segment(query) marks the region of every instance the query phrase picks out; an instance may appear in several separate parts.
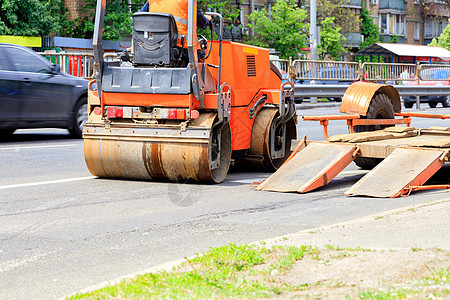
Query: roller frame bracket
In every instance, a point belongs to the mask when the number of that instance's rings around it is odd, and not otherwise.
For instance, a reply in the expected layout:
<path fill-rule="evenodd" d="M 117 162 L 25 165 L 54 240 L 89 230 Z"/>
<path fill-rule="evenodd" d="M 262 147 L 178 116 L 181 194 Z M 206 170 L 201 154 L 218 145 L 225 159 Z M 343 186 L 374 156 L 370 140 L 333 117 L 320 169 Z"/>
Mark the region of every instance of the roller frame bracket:
<path fill-rule="evenodd" d="M 229 121 L 231 116 L 231 86 L 227 83 L 222 83 L 220 87 L 219 96 L 218 94 L 219 99 L 219 103 L 218 110 L 219 121 L 225 123 Z M 225 93 L 225 88 L 228 88 L 226 92 Z"/>

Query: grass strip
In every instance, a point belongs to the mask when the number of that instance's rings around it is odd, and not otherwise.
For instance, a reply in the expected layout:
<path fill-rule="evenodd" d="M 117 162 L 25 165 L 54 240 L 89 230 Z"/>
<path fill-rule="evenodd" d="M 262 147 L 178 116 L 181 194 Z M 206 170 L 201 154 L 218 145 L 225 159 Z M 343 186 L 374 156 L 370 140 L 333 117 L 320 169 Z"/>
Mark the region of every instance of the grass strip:
<path fill-rule="evenodd" d="M 238 245 L 230 244 L 226 246 L 211 249 L 203 255 L 197 254 L 194 259 L 188 260 L 172 272 L 151 273 L 138 276 L 133 279 L 123 281 L 119 284 L 88 293 L 74 295 L 68 299 L 144 299 L 148 298 L 169 299 L 193 299 L 230 298 L 234 297 L 245 298 L 255 298 L 268 297 L 290 291 L 297 291 L 304 290 L 305 285 L 293 286 L 275 280 L 272 275 L 287 272 L 292 266 L 294 262 L 301 259 L 307 254 L 317 258 L 318 250 L 310 246 L 294 247 L 296 246 L 266 248 L 261 245 Z M 258 266 L 262 268 L 254 268 Z"/>

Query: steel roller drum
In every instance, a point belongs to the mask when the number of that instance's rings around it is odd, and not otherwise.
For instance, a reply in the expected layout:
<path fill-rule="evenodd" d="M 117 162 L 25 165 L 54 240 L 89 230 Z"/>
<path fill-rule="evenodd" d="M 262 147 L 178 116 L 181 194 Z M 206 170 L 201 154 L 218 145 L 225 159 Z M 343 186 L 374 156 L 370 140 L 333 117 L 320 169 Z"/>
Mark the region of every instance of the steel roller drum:
<path fill-rule="evenodd" d="M 205 113 L 190 123 L 186 130 L 182 130 L 180 125 L 155 125 L 151 127 L 147 125 L 141 127 L 122 124 L 111 124 L 111 127 L 97 126 L 93 123 L 86 123 L 84 133 L 84 149 L 86 164 L 92 175 L 100 177 L 148 180 L 161 180 L 182 181 L 191 179 L 195 181 L 219 183 L 223 181 L 228 173 L 231 157 L 231 135 L 229 125 L 225 125 L 220 135 L 221 143 L 220 164 L 213 166 L 215 160 L 212 141 L 212 127 L 217 115 L 213 113 Z"/>
<path fill-rule="evenodd" d="M 286 123 L 285 128 L 286 133 L 284 138 L 285 150 L 283 157 L 277 158 L 272 158 L 269 142 L 272 134 L 274 134 L 273 129 L 273 124 L 275 119 L 278 115 L 278 108 L 263 108 L 258 114 L 252 127 L 251 144 L 249 151 L 250 157 L 258 157 L 261 159 L 245 159 L 239 163 L 255 170 L 274 171 L 280 167 L 289 156 L 291 152 L 290 148 L 291 140 L 297 138 L 295 122 L 292 118 Z"/>

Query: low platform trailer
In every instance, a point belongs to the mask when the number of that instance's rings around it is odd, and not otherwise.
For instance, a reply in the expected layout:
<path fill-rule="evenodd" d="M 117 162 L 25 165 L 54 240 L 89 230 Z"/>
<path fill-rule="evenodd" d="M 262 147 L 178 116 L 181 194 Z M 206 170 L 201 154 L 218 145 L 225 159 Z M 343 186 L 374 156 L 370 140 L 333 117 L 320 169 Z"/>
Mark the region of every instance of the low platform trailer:
<path fill-rule="evenodd" d="M 358 114 L 357 105 L 351 105 L 350 101 L 357 103 L 354 90 L 345 96 L 341 108 L 341 112 L 347 110 L 350 114 L 335 116 L 302 117 L 304 120 L 319 121 L 324 127 L 324 135 L 327 141 L 306 141 L 306 138 L 293 141 L 291 146 L 295 149 L 284 165 L 256 188 L 258 190 L 282 192 L 291 192 L 306 193 L 326 185 L 351 163 L 355 161 L 358 166 L 371 170 L 344 193 L 349 196 L 361 196 L 395 198 L 401 196 L 406 196 L 415 191 L 427 189 L 449 189 L 450 185 L 446 184 L 442 185 L 424 186 L 425 182 L 432 176 L 446 163 L 450 163 L 450 127 L 431 127 L 427 129 L 421 129 L 410 127 L 411 119 L 415 117 L 427 118 L 450 119 L 450 115 L 391 112 L 401 118 L 367 118 L 367 113 L 370 109 L 370 104 L 366 106 L 366 115 Z M 330 120 L 346 120 L 351 133 L 328 137 L 327 128 Z M 359 102 L 368 104 L 374 98 L 370 96 L 369 100 Z M 360 87 L 378 88 L 361 83 Z M 406 124 L 406 126 L 391 126 L 397 124 Z M 377 91 L 372 95 L 377 97 Z"/>

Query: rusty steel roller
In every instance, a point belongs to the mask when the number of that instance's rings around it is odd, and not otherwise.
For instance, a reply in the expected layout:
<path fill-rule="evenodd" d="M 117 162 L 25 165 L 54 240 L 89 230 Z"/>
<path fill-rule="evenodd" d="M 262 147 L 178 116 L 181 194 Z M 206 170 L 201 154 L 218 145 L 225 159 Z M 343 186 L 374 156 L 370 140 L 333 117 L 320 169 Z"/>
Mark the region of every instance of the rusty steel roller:
<path fill-rule="evenodd" d="M 278 169 L 290 155 L 291 151 L 291 141 L 297 137 L 295 121 L 292 115 L 288 115 L 284 118 L 280 118 L 279 113 L 277 108 L 266 108 L 261 109 L 256 117 L 252 128 L 250 149 L 244 156 L 235 158 L 235 163 L 238 168 L 250 169 L 270 172 Z"/>
<path fill-rule="evenodd" d="M 110 178 L 120 178 L 150 180 L 164 180 L 179 181 L 192 180 L 202 182 L 220 183 L 224 180 L 228 172 L 231 159 L 231 134 L 228 122 L 219 129 L 215 126 L 216 116 L 215 112 L 200 114 L 199 118 L 191 122 L 188 129 L 180 131 L 180 124 L 174 125 L 169 124 L 152 128 L 147 125 L 141 128 L 137 126 L 130 126 L 115 124 L 114 129 L 97 126 L 87 123 L 84 132 L 84 150 L 86 163 L 89 170 L 94 176 Z"/>

